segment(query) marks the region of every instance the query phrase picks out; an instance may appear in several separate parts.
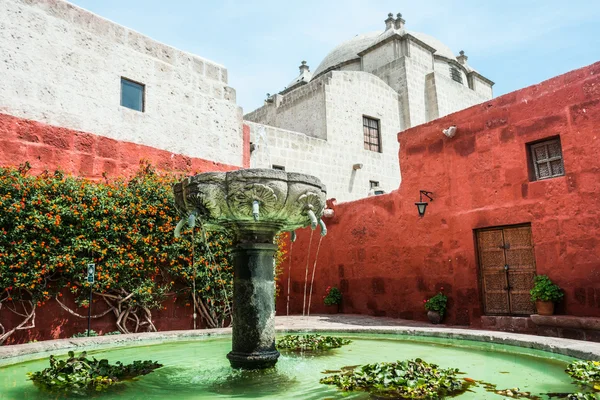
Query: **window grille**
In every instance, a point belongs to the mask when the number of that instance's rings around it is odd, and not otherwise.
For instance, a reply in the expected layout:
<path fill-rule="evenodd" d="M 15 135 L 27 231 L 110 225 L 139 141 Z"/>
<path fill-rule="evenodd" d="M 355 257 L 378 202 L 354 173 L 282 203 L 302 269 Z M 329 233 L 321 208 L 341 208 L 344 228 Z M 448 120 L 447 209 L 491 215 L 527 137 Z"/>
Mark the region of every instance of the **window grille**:
<path fill-rule="evenodd" d="M 541 180 L 565 175 L 560 140 L 558 138 L 530 144 L 529 146 L 531 161 L 533 165 L 535 174 L 535 180 Z"/>
<path fill-rule="evenodd" d="M 378 120 L 363 116 L 363 122 L 364 144 L 364 149 L 372 151 L 381 152 L 380 128 Z"/>
<path fill-rule="evenodd" d="M 455 66 L 450 66 L 450 74 L 452 79 L 457 82 L 462 84 L 463 82 L 463 78 L 461 73 L 458 68 L 454 67 Z"/>
<path fill-rule="evenodd" d="M 144 103 L 145 87 L 144 85 L 130 80 L 125 78 L 121 78 L 121 106 L 129 108 L 137 111 L 144 112 Z"/>

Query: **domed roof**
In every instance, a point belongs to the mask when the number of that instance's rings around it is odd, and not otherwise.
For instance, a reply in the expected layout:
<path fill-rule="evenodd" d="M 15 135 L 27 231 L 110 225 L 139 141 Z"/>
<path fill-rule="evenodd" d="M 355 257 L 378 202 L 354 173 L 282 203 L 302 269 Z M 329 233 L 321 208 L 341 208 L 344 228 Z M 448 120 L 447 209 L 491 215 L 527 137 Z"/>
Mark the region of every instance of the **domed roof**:
<path fill-rule="evenodd" d="M 314 72 L 312 76 L 317 76 L 328 69 L 348 61 L 359 58 L 359 53 L 377 43 L 396 33 L 402 36 L 408 33 L 436 50 L 434 54 L 450 59 L 457 59 L 450 48 L 437 39 L 427 34 L 404 30 L 389 29 L 385 31 L 379 31 L 358 35 L 351 39 L 342 43 L 336 47 L 328 54 L 325 57 Z"/>
<path fill-rule="evenodd" d="M 377 37 L 381 35 L 381 31 L 374 32 L 358 35 L 351 39 L 342 43 L 334 48 L 331 52 L 327 54 L 314 72 L 313 76 L 317 75 L 329 68 L 350 60 L 357 58 L 359 58 L 358 53 L 369 47 L 374 42 Z"/>

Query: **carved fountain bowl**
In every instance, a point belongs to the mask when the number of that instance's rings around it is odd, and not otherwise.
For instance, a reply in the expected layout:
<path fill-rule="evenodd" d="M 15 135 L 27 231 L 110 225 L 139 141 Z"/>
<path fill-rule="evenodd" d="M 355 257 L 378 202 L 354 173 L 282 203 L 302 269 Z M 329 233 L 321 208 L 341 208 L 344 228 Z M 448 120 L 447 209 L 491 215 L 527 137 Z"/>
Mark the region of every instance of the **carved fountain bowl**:
<path fill-rule="evenodd" d="M 308 209 L 312 210 L 317 218 L 321 217 L 325 207 L 326 189 L 319 179 L 313 176 L 270 169 L 245 169 L 229 172 L 214 172 L 204 173 L 189 177 L 174 185 L 175 202 L 177 210 L 182 218 L 186 218 L 194 211 L 208 229 L 215 230 L 242 225 L 270 225 L 281 231 L 286 230 L 290 231 L 310 224 Z M 255 200 L 259 202 L 259 220 L 255 221 L 252 208 Z"/>

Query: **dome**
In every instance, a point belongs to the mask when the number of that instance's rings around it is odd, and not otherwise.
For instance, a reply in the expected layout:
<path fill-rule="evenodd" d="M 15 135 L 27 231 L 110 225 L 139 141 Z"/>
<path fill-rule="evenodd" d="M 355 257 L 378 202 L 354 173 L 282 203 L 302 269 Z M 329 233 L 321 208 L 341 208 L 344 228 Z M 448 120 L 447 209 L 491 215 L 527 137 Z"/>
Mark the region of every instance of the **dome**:
<path fill-rule="evenodd" d="M 333 49 L 322 61 L 312 75 L 316 76 L 328 69 L 328 68 L 336 66 L 344 62 L 354 59 L 359 58 L 358 53 L 364 50 L 374 43 L 377 37 L 381 35 L 380 31 L 358 35 L 351 39 L 342 43 Z"/>
<path fill-rule="evenodd" d="M 358 54 L 364 50 L 394 34 L 404 35 L 409 34 L 436 50 L 434 54 L 450 59 L 457 59 L 450 48 L 437 39 L 429 35 L 417 32 L 403 30 L 390 29 L 385 31 L 378 31 L 355 36 L 354 38 L 344 42 L 333 49 L 322 61 L 312 75 L 316 76 L 331 68 L 348 61 L 359 58 Z"/>

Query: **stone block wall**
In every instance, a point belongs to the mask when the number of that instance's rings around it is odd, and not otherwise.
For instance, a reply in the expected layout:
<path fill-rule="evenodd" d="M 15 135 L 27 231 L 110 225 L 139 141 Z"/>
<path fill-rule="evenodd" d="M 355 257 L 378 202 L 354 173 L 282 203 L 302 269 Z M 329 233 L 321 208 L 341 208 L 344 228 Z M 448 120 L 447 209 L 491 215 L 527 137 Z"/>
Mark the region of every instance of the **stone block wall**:
<path fill-rule="evenodd" d="M 400 182 L 400 173 L 397 161 L 398 150 L 396 136 L 400 118 L 396 92 L 376 76 L 364 72 L 344 71 L 333 71 L 318 79 L 326 82 L 324 89 L 325 102 L 321 105 L 326 112 L 327 140 L 312 137 L 303 130 L 299 132 L 285 130 L 277 126 L 267 126 L 246 121 L 251 131 L 251 142 L 257 146 L 251 156 L 251 166 L 269 168 L 273 165 L 285 166 L 286 171 L 311 174 L 320 178 L 327 186 L 329 196 L 345 201 L 366 197 L 370 189 L 370 181 L 379 182 L 381 188 L 388 192 L 397 189 Z M 381 153 L 364 149 L 363 125 L 363 115 L 380 120 Z M 353 164 L 363 164 L 360 170 L 353 170 Z"/>
<path fill-rule="evenodd" d="M 341 204 L 330 203 L 335 217 L 325 220 L 330 231 L 321 244 L 312 298 L 321 299 L 328 286 L 338 286 L 343 293 L 342 312 L 427 320 L 422 301 L 441 290 L 449 296 L 449 307 L 446 322 L 451 324 L 481 326 L 483 310 L 474 235 L 476 229 L 523 224 L 531 224 L 537 274 L 546 274 L 565 291 L 564 301 L 557 305 L 557 314 L 600 318 L 600 164 L 597 157 L 600 147 L 600 62 L 399 133 L 402 184 L 397 192 Z M 560 135 L 566 175 L 546 180 L 529 181 L 527 143 Z M 304 265 L 314 263 L 315 246 L 308 255 L 309 231 L 300 231 L 293 250 L 290 311 L 295 314 L 302 312 Z M 431 190 L 433 198 L 423 218 L 419 218 L 414 203 L 419 200 L 419 190 Z M 457 135 L 451 139 L 442 135 L 441 130 L 453 124 L 458 126 Z M 310 313 L 325 312 L 323 304 L 316 301 Z M 286 312 L 284 296 L 278 299 L 278 312 Z M 281 279 L 283 292 L 287 292 L 287 268 Z"/>
<path fill-rule="evenodd" d="M 325 118 L 325 92 L 324 88 L 327 83 L 329 75 L 325 75 L 317 79 L 292 91 L 284 96 L 280 95 L 275 95 L 272 102 L 268 102 L 263 106 L 243 116 L 245 120 L 292 131 L 302 132 L 309 136 L 322 139 L 327 139 L 327 130 Z"/>
<path fill-rule="evenodd" d="M 69 129 L 94 133 L 107 138 L 149 146 L 189 157 L 210 159 L 220 163 L 241 166 L 243 149 L 241 112 L 235 101 L 235 91 L 227 85 L 227 71 L 224 67 L 203 58 L 172 48 L 61 0 L 9 0 L 0 2 L 0 39 L 3 55 L 0 59 L 0 112 Z M 121 77 L 145 84 L 145 111 L 139 112 L 120 106 Z"/>
<path fill-rule="evenodd" d="M 449 77 L 447 72 L 438 72 L 437 70 L 427 76 L 427 80 L 431 82 L 427 87 L 427 107 L 430 112 L 429 116 L 433 119 L 444 116 L 469 107 L 470 105 L 481 103 L 491 98 L 491 92 L 489 96 L 468 88 L 466 77 L 462 84 Z M 437 109 L 437 115 L 432 111 Z"/>

